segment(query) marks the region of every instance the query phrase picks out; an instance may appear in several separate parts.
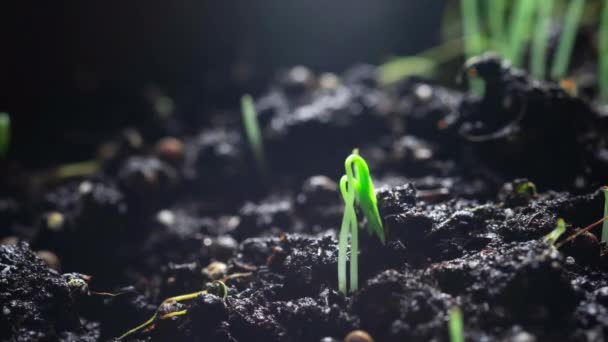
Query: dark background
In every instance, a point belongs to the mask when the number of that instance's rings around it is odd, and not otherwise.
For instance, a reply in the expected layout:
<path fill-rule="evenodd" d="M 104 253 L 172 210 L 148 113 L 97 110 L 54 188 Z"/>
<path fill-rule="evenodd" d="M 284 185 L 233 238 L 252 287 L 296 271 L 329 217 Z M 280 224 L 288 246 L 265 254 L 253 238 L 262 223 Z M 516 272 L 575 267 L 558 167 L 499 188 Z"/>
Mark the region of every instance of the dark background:
<path fill-rule="evenodd" d="M 211 108 L 235 108 L 243 91 L 259 92 L 279 68 L 300 64 L 308 66 L 314 70 L 340 72 L 356 62 L 380 63 L 389 56 L 411 54 L 438 43 L 441 17 L 446 0 L 331 0 L 290 1 L 286 0 L 250 1 L 193 0 L 48 1 L 19 1 L 0 5 L 2 48 L 0 52 L 0 110 L 11 113 L 14 135 L 9 157 L 32 165 L 88 159 L 101 139 L 127 125 L 134 125 L 146 118 L 143 89 L 151 84 L 157 85 L 175 100 L 178 111 L 204 117 Z"/>

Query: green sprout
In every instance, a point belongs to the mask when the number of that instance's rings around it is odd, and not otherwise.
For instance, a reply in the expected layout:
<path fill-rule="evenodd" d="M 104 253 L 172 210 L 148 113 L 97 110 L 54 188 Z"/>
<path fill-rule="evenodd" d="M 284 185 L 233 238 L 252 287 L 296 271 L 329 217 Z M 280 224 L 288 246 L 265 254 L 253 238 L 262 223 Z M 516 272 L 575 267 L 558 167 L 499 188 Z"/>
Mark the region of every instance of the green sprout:
<path fill-rule="evenodd" d="M 5 157 L 7 154 L 10 142 L 10 128 L 11 122 L 8 113 L 2 112 L 0 114 L 0 157 Z"/>
<path fill-rule="evenodd" d="M 482 53 L 484 49 L 484 38 L 480 26 L 479 17 L 479 5 L 477 0 L 461 0 L 461 6 L 464 41 L 464 52 L 467 59 L 473 57 Z M 480 97 L 483 97 L 485 89 L 485 84 L 481 78 L 476 78 L 470 80 L 470 89 L 472 93 Z"/>
<path fill-rule="evenodd" d="M 217 281 L 211 284 L 208 289 L 191 293 L 168 298 L 161 302 L 152 317 L 145 322 L 119 336 L 116 340 L 120 341 L 133 334 L 141 331 L 145 331 L 152 328 L 159 320 L 163 320 L 181 316 L 188 314 L 188 309 L 166 313 L 161 310 L 164 305 L 170 303 L 181 303 L 193 300 L 202 294 L 212 293 L 217 295 L 221 295 L 224 300 L 227 298 L 228 292 L 228 288 L 223 281 Z M 217 289 L 221 289 L 221 292 L 212 290 Z"/>
<path fill-rule="evenodd" d="M 604 221 L 602 226 L 602 230 L 601 241 L 607 243 L 608 241 L 608 221 Z M 608 187 L 604 187 L 603 189 L 604 197 L 604 218 L 608 216 Z"/>
<path fill-rule="evenodd" d="M 262 136 L 261 134 L 253 99 L 250 95 L 247 94 L 242 96 L 241 101 L 241 111 L 246 134 L 259 170 L 262 175 L 267 175 L 267 165 L 264 150 Z"/>
<path fill-rule="evenodd" d="M 531 49 L 531 63 L 530 67 L 532 76 L 538 79 L 543 79 L 546 73 L 547 47 L 550 25 L 551 27 L 551 15 L 553 7 L 553 1 L 539 1 L 538 6 L 538 10 L 536 16 L 536 21 Z"/>
<path fill-rule="evenodd" d="M 605 1 L 603 6 L 601 22 L 600 26 L 599 39 L 599 77 L 600 95 L 600 99 L 605 102 L 608 102 L 608 1 Z"/>
<path fill-rule="evenodd" d="M 535 0 L 520 0 L 515 3 L 511 16 L 509 26 L 510 26 L 509 39 L 509 51 L 508 58 L 514 66 L 518 67 L 522 65 L 523 60 L 524 48 L 531 32 L 532 20 L 536 4 L 541 1 Z"/>
<path fill-rule="evenodd" d="M 350 277 L 350 292 L 356 291 L 358 287 L 358 223 L 354 206 L 356 201 L 367 220 L 367 230 L 370 235 L 375 233 L 381 242 L 385 244 L 385 234 L 377 205 L 377 200 L 374 189 L 368 166 L 364 159 L 359 154 L 356 148 L 352 154 L 347 157 L 345 161 L 345 166 L 346 174 L 340 180 L 340 190 L 345 203 L 345 207 L 339 235 L 338 272 L 338 278 L 339 290 L 346 294 L 348 291 L 346 276 L 346 253 L 349 231 L 351 240 Z"/>
<path fill-rule="evenodd" d="M 553 64 L 551 75 L 553 79 L 558 80 L 562 78 L 566 74 L 569 64 L 579 24 L 584 10 L 585 0 L 571 0 L 566 12 L 565 21 Z"/>
<path fill-rule="evenodd" d="M 504 26 L 504 21 L 506 6 L 506 0 L 492 0 L 487 2 L 488 15 L 489 25 L 489 29 L 492 41 L 498 53 L 504 56 L 507 52 L 508 46 L 506 40 Z"/>
<path fill-rule="evenodd" d="M 553 230 L 543 238 L 544 239 L 542 240 L 551 245 L 555 245 L 556 242 L 559 238 L 566 230 L 565 222 L 563 219 L 559 218 L 557 221 L 557 225 L 555 229 Z"/>
<path fill-rule="evenodd" d="M 463 318 L 461 310 L 457 307 L 452 307 L 449 311 L 449 325 L 448 323 L 449 328 L 450 342 L 464 342 L 464 327 Z"/>
<path fill-rule="evenodd" d="M 478 0 L 461 0 L 462 23 L 463 27 L 463 34 L 465 38 L 464 43 L 464 48 L 465 56 L 468 58 L 475 56 L 483 52 L 483 40 L 479 21 Z"/>

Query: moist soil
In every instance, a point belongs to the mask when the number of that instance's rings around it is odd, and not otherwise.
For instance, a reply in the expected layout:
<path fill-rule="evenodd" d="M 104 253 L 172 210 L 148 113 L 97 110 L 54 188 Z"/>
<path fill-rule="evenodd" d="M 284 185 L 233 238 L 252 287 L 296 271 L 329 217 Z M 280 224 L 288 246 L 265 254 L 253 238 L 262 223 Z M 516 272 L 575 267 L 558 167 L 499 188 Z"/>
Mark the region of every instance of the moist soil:
<path fill-rule="evenodd" d="M 122 338 L 126 341 L 342 341 L 351 331 L 364 330 L 376 341 L 448 341 L 448 310 L 457 305 L 463 312 L 466 341 L 601 341 L 608 338 L 608 262 L 599 224 L 583 233 L 580 229 L 602 219 L 605 210 L 603 188 L 608 170 L 608 117 L 597 106 L 555 83 L 535 81 L 491 56 L 484 56 L 473 67 L 486 84 L 484 98 L 412 77 L 386 87 L 378 84 L 376 67 L 359 64 L 341 75 L 315 74 L 301 66 L 285 72 L 255 99 L 267 157 L 268 173 L 258 172 L 236 109 L 193 129 L 176 116 L 128 128 L 102 145 L 96 171 L 77 176 L 29 170 L 13 177 L 0 202 L 1 237 L 0 256 L 0 339 L 4 341 L 110 341 L 157 315 L 147 327 Z M 344 172 L 343 160 L 355 147 L 368 162 L 376 188 L 380 213 L 387 233 L 386 244 L 362 231 L 360 237 L 359 289 L 345 296 L 337 290 L 337 234 L 344 209 L 336 181 Z M 566 231 L 555 246 L 542 239 L 555 228 L 558 217 L 566 221 Z M 162 302 L 169 297 L 194 293 L 190 300 Z"/>

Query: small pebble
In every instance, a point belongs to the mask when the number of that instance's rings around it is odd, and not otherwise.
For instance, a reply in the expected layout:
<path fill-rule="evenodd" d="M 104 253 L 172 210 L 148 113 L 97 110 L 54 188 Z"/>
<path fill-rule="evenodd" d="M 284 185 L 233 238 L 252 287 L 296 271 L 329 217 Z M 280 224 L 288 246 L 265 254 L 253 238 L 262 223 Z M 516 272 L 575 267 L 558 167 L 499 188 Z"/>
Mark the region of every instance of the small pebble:
<path fill-rule="evenodd" d="M 351 332 L 345 337 L 344 342 L 374 342 L 374 339 L 366 332 L 362 330 L 356 330 Z"/>
<path fill-rule="evenodd" d="M 173 137 L 165 137 L 158 141 L 156 145 L 156 152 L 159 157 L 168 161 L 172 162 L 176 162 L 182 160 L 184 153 L 184 146 L 182 142 L 178 139 Z"/>

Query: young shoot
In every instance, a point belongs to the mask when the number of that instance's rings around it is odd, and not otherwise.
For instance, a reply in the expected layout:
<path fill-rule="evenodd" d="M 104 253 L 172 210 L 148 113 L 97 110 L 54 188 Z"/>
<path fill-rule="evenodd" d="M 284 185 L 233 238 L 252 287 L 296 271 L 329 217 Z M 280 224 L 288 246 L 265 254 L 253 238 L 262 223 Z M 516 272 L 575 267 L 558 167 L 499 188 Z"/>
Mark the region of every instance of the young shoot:
<path fill-rule="evenodd" d="M 457 307 L 452 307 L 449 311 L 449 333 L 451 342 L 464 342 L 464 329 L 463 318 L 461 310 Z"/>
<path fill-rule="evenodd" d="M 600 99 L 606 103 L 608 103 L 608 1 L 604 1 L 604 3 L 601 18 L 599 37 L 599 77 Z"/>
<path fill-rule="evenodd" d="M 504 22 L 506 6 L 507 5 L 506 0 L 494 0 L 490 1 L 487 1 L 487 5 L 489 26 L 490 40 L 497 51 L 503 57 L 507 52 L 508 46 L 506 40 L 504 26 Z"/>
<path fill-rule="evenodd" d="M 555 245 L 556 242 L 562 234 L 566 231 L 565 222 L 563 219 L 559 218 L 557 221 L 557 225 L 555 229 L 548 234 L 542 240 L 551 245 Z"/>
<path fill-rule="evenodd" d="M 535 6 L 541 1 L 535 0 L 518 0 L 514 5 L 510 20 L 510 24 L 509 40 L 510 42 L 508 58 L 514 66 L 519 67 L 522 65 L 525 46 L 530 34 L 531 30 L 533 15 L 535 11 Z"/>
<path fill-rule="evenodd" d="M 571 0 L 566 12 L 565 21 L 553 64 L 551 72 L 552 79 L 558 80 L 562 79 L 567 72 L 576 36 L 581 18 L 584 10 L 585 0 Z"/>
<path fill-rule="evenodd" d="M 601 242 L 608 243 L 608 221 L 604 221 L 602 227 Z M 605 219 L 608 215 L 608 187 L 604 187 L 603 190 L 605 202 L 604 200 L 604 217 Z"/>
<path fill-rule="evenodd" d="M 8 151 L 9 146 L 10 142 L 10 126 L 11 122 L 8 113 L 2 112 L 0 115 L 0 157 L 5 157 Z"/>
<path fill-rule="evenodd" d="M 546 73 L 547 51 L 547 47 L 550 25 L 551 27 L 551 17 L 553 5 L 553 1 L 540 1 L 537 6 L 536 20 L 531 49 L 531 74 L 537 79 L 544 79 Z"/>
<path fill-rule="evenodd" d="M 464 51 L 467 58 L 475 56 L 483 52 L 483 40 L 479 20 L 479 5 L 477 0 L 461 0 L 461 5 L 462 19 L 464 38 Z"/>
<path fill-rule="evenodd" d="M 368 166 L 364 159 L 358 154 L 358 150 L 356 148 L 351 155 L 346 158 L 345 163 L 345 168 L 346 174 L 340 180 L 340 190 L 345 203 L 345 207 L 339 235 L 338 272 L 338 278 L 339 290 L 346 294 L 348 290 L 346 275 L 346 251 L 348 242 L 349 232 L 351 241 L 350 276 L 350 292 L 358 290 L 358 223 L 354 206 L 357 202 L 367 221 L 367 230 L 370 235 L 375 234 L 384 245 L 385 241 L 385 234 L 377 205 L 377 200 L 374 189 Z"/>
<path fill-rule="evenodd" d="M 189 301 L 193 300 L 202 294 L 211 293 L 223 296 L 221 297 L 225 300 L 228 294 L 228 289 L 226 285 L 223 281 L 217 281 L 212 283 L 209 289 L 199 291 L 192 293 L 168 298 L 161 302 L 153 316 L 145 322 L 121 335 L 117 340 L 120 341 L 133 334 L 142 331 L 152 329 L 154 325 L 157 321 L 185 315 L 188 313 L 188 309 L 165 313 L 161 309 L 165 304 L 172 303 Z"/>
<path fill-rule="evenodd" d="M 242 96 L 241 101 L 241 112 L 247 138 L 257 164 L 259 173 L 267 176 L 267 165 L 264 150 L 262 136 L 261 134 L 254 102 L 250 95 L 247 94 Z"/>
<path fill-rule="evenodd" d="M 478 55 L 482 53 L 484 49 L 482 32 L 480 27 L 479 4 L 477 0 L 461 0 L 461 5 L 462 19 L 464 38 L 464 52 L 467 59 Z M 470 79 L 470 88 L 471 92 L 479 97 L 483 97 L 485 88 L 484 82 L 480 79 Z"/>

